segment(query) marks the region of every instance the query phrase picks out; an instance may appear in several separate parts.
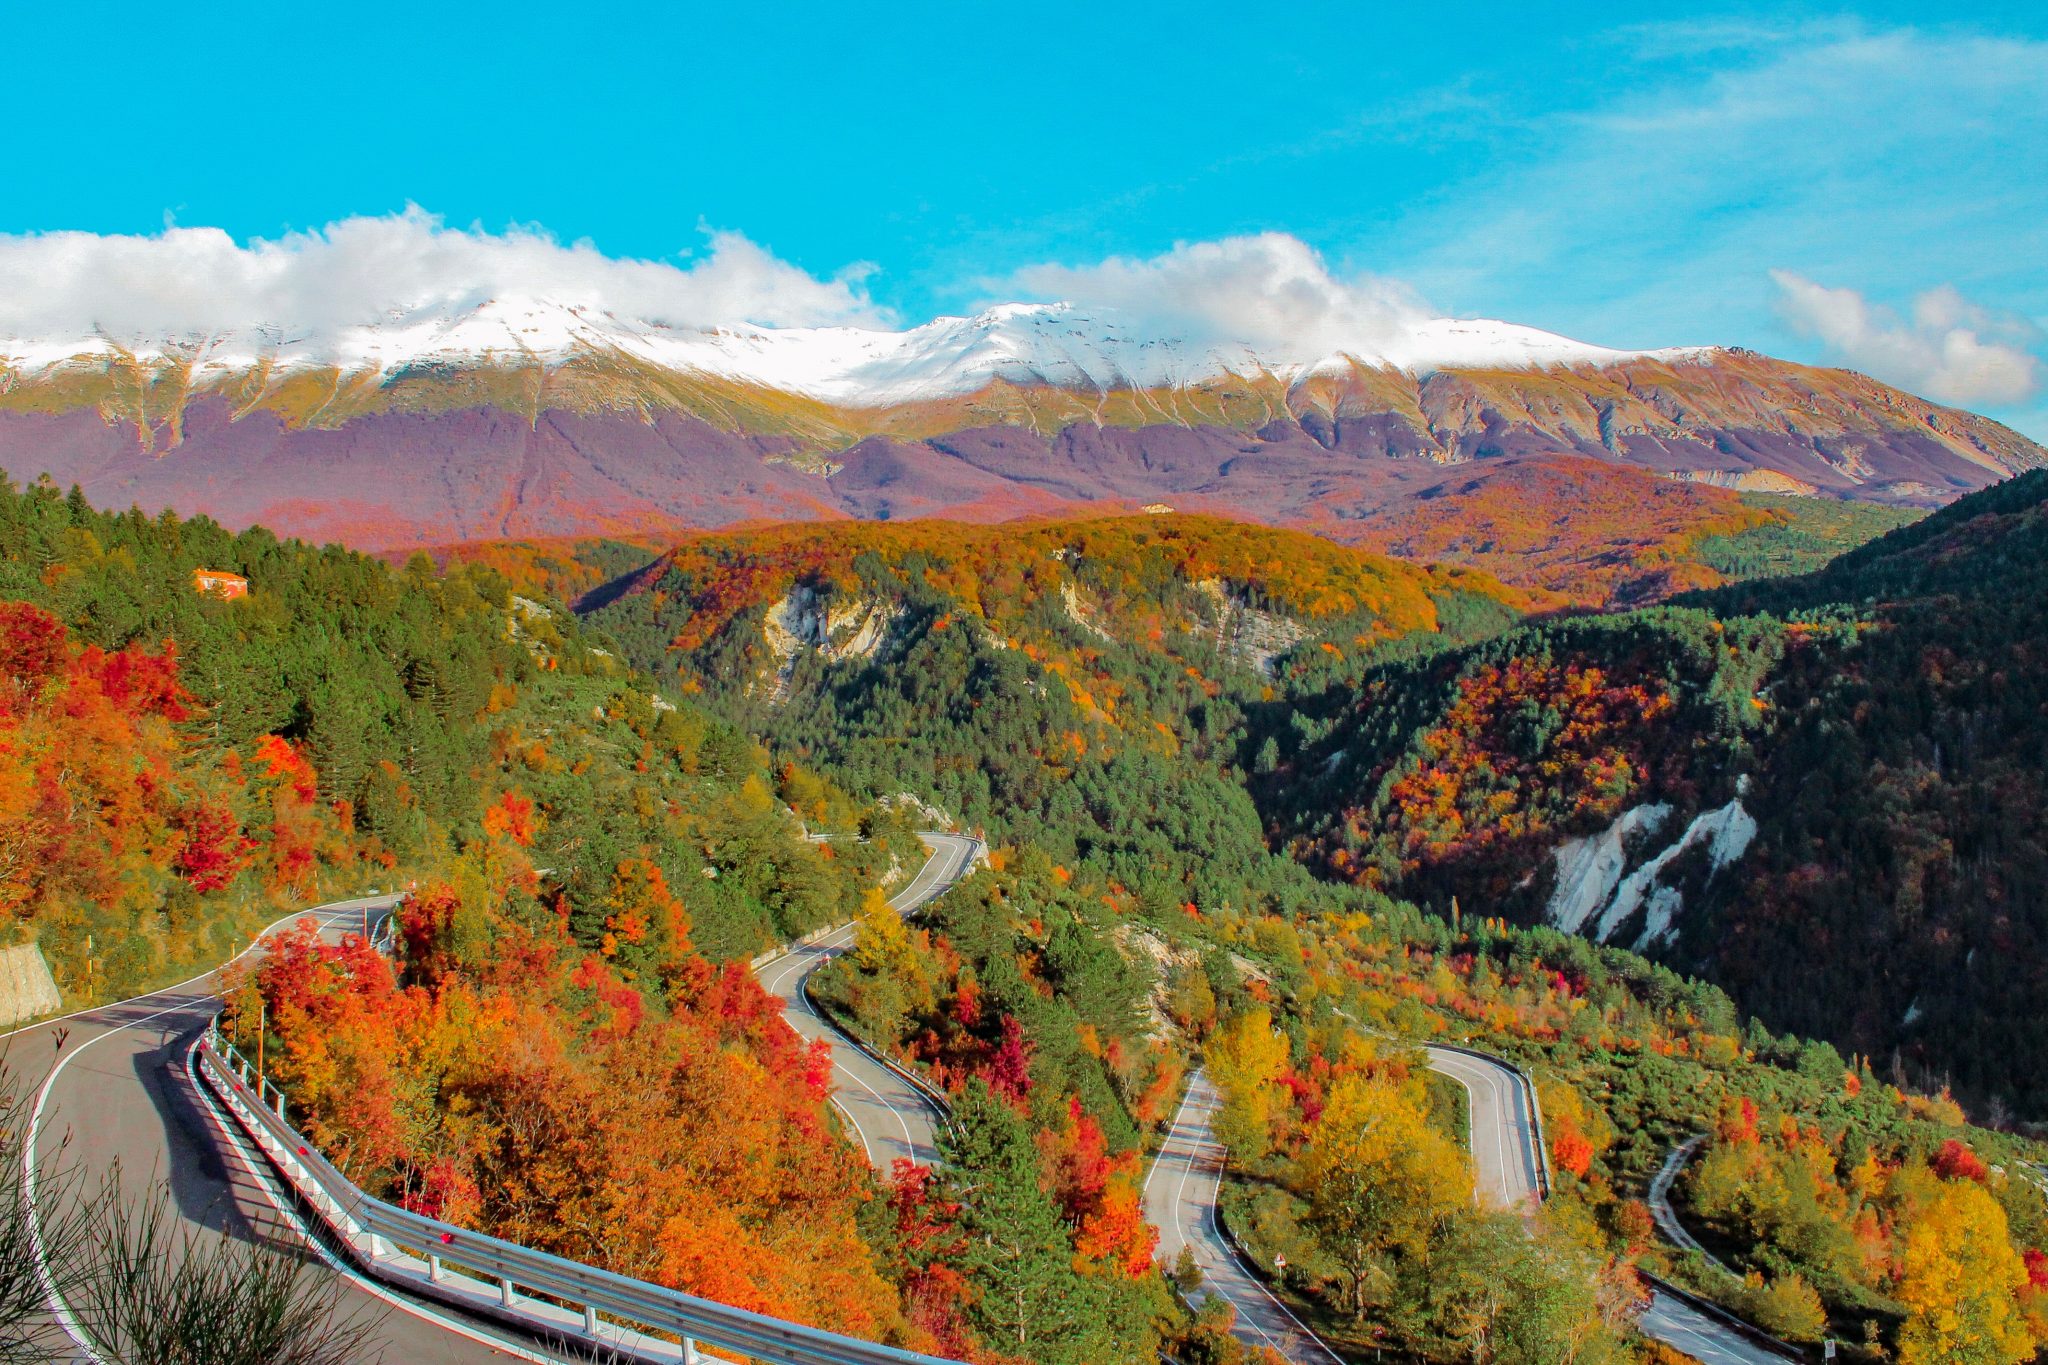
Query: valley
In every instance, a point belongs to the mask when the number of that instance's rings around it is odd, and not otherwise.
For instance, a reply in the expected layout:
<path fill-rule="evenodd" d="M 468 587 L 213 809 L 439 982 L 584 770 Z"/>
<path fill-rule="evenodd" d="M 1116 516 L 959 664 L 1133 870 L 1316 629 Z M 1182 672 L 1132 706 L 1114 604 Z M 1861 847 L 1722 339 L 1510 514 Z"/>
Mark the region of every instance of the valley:
<path fill-rule="evenodd" d="M 108 514 L 47 484 L 5 490 L 0 557 L 6 628 L 9 904 L 69 1005 L 138 992 L 207 964 L 278 912 L 400 880 L 392 953 L 297 929 L 222 979 L 225 1036 L 261 1053 L 304 1136 L 392 1208 L 728 1305 L 947 1360 L 1356 1359 L 1390 1346 L 1424 1360 L 1792 1359 L 1827 1338 L 1874 1362 L 1963 1313 L 2016 1351 L 2047 1328 L 2037 1048 L 2042 947 L 2020 899 L 2042 804 L 2029 795 L 2035 547 L 2048 474 L 2026 474 L 1928 513 L 1659 482 L 1579 459 L 1500 463 L 1383 548 L 1163 507 L 1000 522 L 834 518 L 668 535 L 647 525 L 370 555 L 167 514 Z M 1650 1191 L 1672 1148 L 1699 1138 L 1672 1188 L 1681 1240 L 1661 1234 Z M 1533 539 L 1543 487 L 1585 521 L 1545 550 Z M 931 882 L 925 846 L 987 851 Z M 1927 1247 L 1974 1269 L 1963 1282 L 1915 1270 Z M 707 1111 L 747 1116 L 732 1139 L 694 1126 Z"/>
<path fill-rule="evenodd" d="M 0 203 L 0 1365 L 2048 1365 L 2048 37 L 2042 5 L 1384 6 L 679 6 L 245 10 L 112 3 L 8 14 L 10 137 Z"/>

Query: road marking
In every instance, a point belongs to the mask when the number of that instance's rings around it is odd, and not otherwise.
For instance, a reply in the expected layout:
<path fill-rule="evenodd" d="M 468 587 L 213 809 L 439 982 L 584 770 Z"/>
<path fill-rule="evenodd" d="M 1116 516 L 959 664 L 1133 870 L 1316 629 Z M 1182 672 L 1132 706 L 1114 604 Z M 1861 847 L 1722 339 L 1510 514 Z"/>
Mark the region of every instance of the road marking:
<path fill-rule="evenodd" d="M 173 1013 L 205 1008 L 201 999 L 184 999 L 139 1018 L 111 1027 L 57 1057 L 39 1090 L 32 1110 L 23 1157 L 23 1190 L 36 1272 L 49 1307 L 68 1336 L 96 1363 L 103 1360 L 55 1286 L 42 1237 L 36 1191 L 39 1145 L 48 1098 L 62 1073 L 81 1053 L 106 1040 Z M 325 929 L 354 910 L 353 906 L 336 911 L 325 906 L 297 912 L 268 926 L 254 942 L 221 967 L 139 997 L 61 1016 L 69 1019 L 147 1001 L 175 992 L 213 975 L 252 952 L 282 923 L 329 911 L 320 926 Z M 42 1028 L 58 1020 L 48 1020 L 25 1028 Z M 11 1037 L 25 1029 L 16 1029 L 0 1038 Z"/>
<path fill-rule="evenodd" d="M 352 913 L 396 901 L 397 897 L 376 896 L 329 903 L 298 910 L 273 921 L 260 930 L 253 942 L 228 960 L 182 981 L 122 1000 L 105 1002 L 23 1024 L 0 1033 L 0 1042 L 18 1035 L 104 1011 L 138 1003 L 192 986 L 224 970 L 247 955 L 285 924 L 312 915 L 326 915 L 321 927 L 325 928 Z"/>
<path fill-rule="evenodd" d="M 218 1100 L 195 1074 L 192 1052 L 187 1052 L 187 1071 L 210 1121 L 268 1201 L 325 1264 L 356 1287 L 403 1312 L 496 1351 L 545 1365 L 553 1365 L 553 1358 L 528 1351 L 395 1295 L 347 1265 L 316 1237 L 282 1195 L 268 1171 L 248 1152 L 246 1136 L 222 1118 Z M 57 1058 L 44 1080 L 33 1108 L 23 1159 L 24 1190 L 37 1273 L 47 1302 L 66 1333 L 91 1361 L 105 1364 L 53 1283 L 35 1204 L 39 1141 L 50 1094 L 69 1062 L 94 1045 L 169 1015 L 208 1008 L 209 1000 L 187 998 L 105 1030 Z M 173 995 L 210 980 L 260 948 L 280 927 L 314 915 L 324 931 L 352 915 L 397 904 L 403 896 L 379 894 L 308 907 L 275 919 L 230 959 L 184 980 L 129 999 L 91 1006 L 24 1024 L 0 1034 L 0 1042 L 56 1024 Z M 940 875 L 933 874 L 942 861 L 938 847 L 909 885 L 888 903 L 905 913 L 929 901 L 959 878 L 950 874 L 957 863 L 964 872 L 967 840 L 941 835 L 955 856 Z M 917 1148 L 904 1118 L 883 1095 L 839 1063 L 835 1054 L 834 1067 L 850 1076 L 899 1121 L 913 1157 Z M 843 947 L 831 940 L 850 937 L 855 927 L 849 924 L 814 946 Z M 784 950 L 782 980 L 801 960 L 796 949 Z M 867 1148 L 867 1138 L 844 1105 L 833 1100 Z M 839 1032 L 804 998 L 804 1010 L 830 1031 Z M 929 892 L 919 885 L 928 880 L 945 884 Z M 930 1107 L 930 1098 L 912 1089 L 919 1102 Z M 911 900 L 909 907 L 896 907 L 897 900 Z"/>
<path fill-rule="evenodd" d="M 911 1160 L 917 1160 L 919 1143 L 909 1128 L 902 1106 L 893 1103 L 839 1055 L 842 1045 L 863 1062 L 873 1060 L 862 1046 L 818 1010 L 808 997 L 807 978 L 850 947 L 858 927 L 857 921 L 834 930 L 811 943 L 793 946 L 760 965 L 755 975 L 764 988 L 815 1021 L 828 1035 L 834 1073 L 868 1093 L 902 1130 L 905 1150 Z M 905 887 L 886 903 L 900 915 L 908 915 L 942 894 L 963 876 L 973 844 L 961 836 L 935 836 L 928 859 Z M 871 1139 L 851 1110 L 834 1096 L 831 1103 L 847 1119 L 873 1168 L 875 1164 Z M 947 1116 L 935 1101 L 914 1084 L 905 1082 L 916 1105 L 942 1122 Z M 876 1063 L 894 1079 L 900 1079 L 887 1065 Z"/>
<path fill-rule="evenodd" d="M 24 1199 L 36 1272 L 47 1303 L 64 1331 L 91 1361 L 100 1362 L 104 1359 L 78 1322 L 56 1286 L 50 1270 L 42 1236 L 37 1194 L 39 1144 L 46 1106 L 54 1085 L 69 1064 L 96 1044 L 165 1016 L 194 1008 L 191 1001 L 174 1004 L 90 1038 L 56 1060 L 38 1093 L 32 1110 L 23 1157 Z"/>
<path fill-rule="evenodd" d="M 1235 1309 L 1239 1318 L 1284 1357 L 1299 1361 L 1299 1354 L 1290 1357 L 1283 1344 L 1258 1321 L 1257 1307 L 1263 1304 L 1282 1313 L 1301 1334 L 1304 1343 L 1334 1365 L 1342 1365 L 1342 1359 L 1279 1298 L 1244 1265 L 1230 1239 L 1221 1231 L 1219 1209 L 1222 1168 L 1220 1161 L 1215 1172 L 1215 1189 L 1206 1203 L 1210 1242 L 1206 1248 L 1186 1236 L 1184 1184 L 1194 1171 L 1198 1148 L 1222 1149 L 1207 1132 L 1208 1105 L 1204 1103 L 1199 1138 L 1191 1135 L 1179 1157 L 1184 1165 L 1172 1199 L 1173 1231 L 1181 1244 L 1195 1250 L 1197 1261 L 1210 1260 L 1218 1274 L 1205 1274 L 1206 1288 Z M 1197 1069 L 1142 1188 L 1141 1198 L 1149 1204 L 1152 1185 L 1180 1132 L 1199 1085 L 1213 1092 L 1204 1072 Z"/>

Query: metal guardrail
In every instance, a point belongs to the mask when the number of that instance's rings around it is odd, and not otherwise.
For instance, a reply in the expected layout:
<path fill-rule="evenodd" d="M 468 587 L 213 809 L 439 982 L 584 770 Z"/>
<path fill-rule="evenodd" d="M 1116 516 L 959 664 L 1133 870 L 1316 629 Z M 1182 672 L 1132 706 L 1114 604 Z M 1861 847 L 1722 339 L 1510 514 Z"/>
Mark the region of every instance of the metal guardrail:
<path fill-rule="evenodd" d="M 505 1241 L 377 1200 L 356 1186 L 289 1123 L 287 1097 L 219 1033 L 215 1020 L 195 1046 L 198 1073 L 268 1160 L 364 1271 L 396 1287 L 511 1323 L 544 1340 L 574 1338 L 583 1350 L 627 1359 L 694 1364 L 701 1343 L 775 1365 L 959 1365 L 952 1361 L 873 1343 L 725 1305 Z M 950 1110 L 927 1083 L 856 1040 L 855 1045 L 917 1087 L 949 1122 Z M 394 948 L 395 916 L 387 914 L 370 934 L 373 945 L 386 954 Z M 978 839 L 963 872 L 985 856 L 986 845 Z M 817 930 L 798 942 L 811 942 L 837 931 L 836 927 Z"/>
<path fill-rule="evenodd" d="M 383 1282 L 518 1325 L 541 1339 L 577 1338 L 585 1351 L 645 1361 L 695 1363 L 702 1344 L 776 1365 L 959 1365 L 947 1360 L 870 1342 L 743 1310 L 531 1249 L 377 1200 L 358 1188 L 286 1120 L 286 1099 L 211 1025 L 196 1045 L 200 1075 L 275 1168 L 363 1270 Z"/>
<path fill-rule="evenodd" d="M 1767 1332 L 1718 1303 L 1646 1271 L 1639 1271 L 1644 1280 L 1751 1342 L 1794 1361 L 1811 1359 L 1811 1354 Z M 1432 1043 L 1428 1045 L 1464 1054 L 1507 1068 L 1518 1078 L 1530 1119 L 1530 1133 L 1537 1160 L 1541 1200 L 1547 1200 L 1553 1191 L 1552 1176 L 1539 1099 L 1533 1077 L 1522 1068 L 1495 1055 L 1461 1044 Z M 1724 1272 L 1731 1273 L 1679 1227 L 1686 1242 Z M 1653 1215 L 1662 1229 L 1665 1223 L 1653 1204 Z"/>
<path fill-rule="evenodd" d="M 814 1011 L 832 1027 L 855 1050 L 889 1071 L 914 1089 L 931 1108 L 936 1116 L 947 1129 L 957 1131 L 952 1114 L 950 1097 L 910 1068 L 899 1063 L 854 1030 L 854 1021 L 842 1017 L 839 1011 L 827 1004 L 821 1004 L 811 990 L 808 977 L 798 987 Z"/>
<path fill-rule="evenodd" d="M 842 1018 L 837 1010 L 820 1002 L 811 990 L 807 973 L 799 985 L 799 990 L 812 1009 L 833 1028 L 856 1050 L 897 1076 L 917 1091 L 930 1106 L 942 1124 L 950 1130 L 955 1128 L 950 1097 L 914 1071 L 898 1062 L 858 1033 L 852 1020 Z M 987 842 L 977 836 L 955 836 L 967 838 L 973 850 L 953 880 L 948 882 L 923 903 L 928 904 L 970 874 L 975 866 L 988 858 Z M 817 931 L 799 942 L 808 944 L 848 926 Z M 755 959 L 754 967 L 780 956 L 784 950 L 777 950 Z M 922 904 L 903 913 L 906 919 L 923 908 Z"/>
<path fill-rule="evenodd" d="M 1663 1277 L 1638 1268 L 1637 1274 L 1658 1292 L 1664 1293 L 1700 1314 L 1762 1349 L 1791 1361 L 1811 1361 L 1818 1358 L 1818 1353 L 1778 1338 L 1718 1303 Z"/>
<path fill-rule="evenodd" d="M 1669 1199 L 1670 1190 L 1692 1157 L 1705 1142 L 1707 1136 L 1701 1133 L 1670 1149 L 1648 1188 L 1647 1199 L 1656 1226 L 1671 1243 L 1682 1251 L 1697 1253 L 1716 1269 L 1733 1278 L 1741 1278 L 1704 1248 L 1679 1219 Z"/>

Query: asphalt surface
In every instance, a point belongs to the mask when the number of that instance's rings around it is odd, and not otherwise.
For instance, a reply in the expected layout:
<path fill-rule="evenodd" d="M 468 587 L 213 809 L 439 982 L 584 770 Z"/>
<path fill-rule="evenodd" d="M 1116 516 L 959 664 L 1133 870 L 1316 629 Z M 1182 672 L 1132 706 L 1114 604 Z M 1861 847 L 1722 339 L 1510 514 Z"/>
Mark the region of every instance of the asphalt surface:
<path fill-rule="evenodd" d="M 756 975 L 766 989 L 784 1001 L 786 1022 L 807 1041 L 824 1041 L 831 1049 L 835 1086 L 833 1100 L 876 1169 L 886 1174 L 898 1158 L 929 1166 L 937 1162 L 937 1130 L 946 1117 L 943 1107 L 901 1074 L 872 1056 L 820 1013 L 805 993 L 805 983 L 813 972 L 851 948 L 855 926 L 847 926 L 812 943 L 794 947 L 756 967 Z M 932 855 L 910 882 L 888 902 L 899 914 L 910 915 L 965 877 L 978 851 L 977 842 L 961 836 L 921 834 Z"/>
<path fill-rule="evenodd" d="M 1144 1215 L 1160 1233 L 1158 1259 L 1169 1268 L 1176 1265 L 1183 1247 L 1190 1249 L 1202 1273 L 1201 1285 L 1191 1297 L 1198 1301 L 1214 1295 L 1235 1309 L 1233 1333 L 1250 1345 L 1271 1347 L 1296 1365 L 1342 1365 L 1342 1358 L 1329 1348 L 1259 1281 L 1243 1263 L 1217 1221 L 1217 1203 L 1226 1154 L 1210 1133 L 1221 1099 L 1203 1069 L 1191 1075 L 1187 1092 L 1149 1173 L 1143 1192 Z"/>
<path fill-rule="evenodd" d="M 1535 1157 L 1536 1141 L 1516 1073 L 1501 1064 L 1445 1048 L 1426 1047 L 1429 1068 L 1458 1081 L 1468 1093 L 1468 1137 L 1474 1165 L 1476 1202 L 1506 1211 L 1529 1208 L 1541 1203 L 1541 1185 Z"/>
<path fill-rule="evenodd" d="M 1669 1293 L 1653 1289 L 1650 1306 L 1638 1317 L 1638 1326 L 1644 1333 L 1698 1358 L 1707 1365 L 1781 1365 L 1789 1358 L 1746 1338 Z M 1681 1223 L 1669 1199 L 1670 1189 L 1683 1168 L 1704 1142 L 1704 1137 L 1696 1137 L 1671 1149 L 1648 1190 L 1648 1201 L 1655 1223 L 1666 1238 L 1681 1249 L 1697 1252 L 1721 1272 L 1733 1276 L 1734 1272 L 1704 1249 Z"/>
<path fill-rule="evenodd" d="M 194 1085 L 184 1063 L 190 1043 L 217 1011 L 217 971 L 164 990 L 0 1035 L 0 1052 L 13 1076 L 37 1089 L 33 1152 L 44 1180 L 64 1165 L 81 1171 L 90 1183 L 117 1172 L 125 1189 L 167 1180 L 176 1212 L 204 1234 L 266 1240 L 326 1260 L 289 1210 L 268 1169 L 238 1131 Z M 338 1313 L 349 1320 L 371 1320 L 387 1361 L 451 1363 L 548 1358 L 481 1325 L 409 1303 L 347 1270 L 337 1291 Z M 395 898 L 378 896 L 308 910 L 330 935 L 363 927 L 366 917 L 389 907 Z M 93 1359 L 81 1344 L 78 1359 Z"/>
<path fill-rule="evenodd" d="M 1341 1357 L 1293 1315 L 1246 1265 L 1218 1223 L 1217 1207 L 1225 1154 L 1210 1132 L 1220 1100 L 1204 1071 L 1197 1070 L 1143 1190 L 1145 1216 L 1160 1232 L 1159 1258 L 1171 1268 L 1184 1246 L 1191 1249 L 1204 1278 L 1195 1297 L 1218 1296 L 1235 1309 L 1234 1333 L 1248 1344 L 1270 1346 L 1295 1365 L 1341 1365 Z M 1503 1064 L 1434 1046 L 1427 1049 L 1430 1067 L 1464 1084 L 1469 1096 L 1469 1136 L 1475 1167 L 1475 1200 L 1503 1210 L 1532 1209 L 1540 1202 L 1540 1186 L 1529 1121 L 1514 1071 Z M 1658 1291 L 1636 1322 L 1642 1332 L 1709 1365 L 1784 1365 L 1785 1359 L 1668 1294 Z"/>
<path fill-rule="evenodd" d="M 0 1035 L 0 1059 L 15 1078 L 37 1088 L 34 1152 L 40 1169 L 81 1168 L 90 1178 L 117 1172 L 130 1185 L 167 1179 L 179 1215 L 206 1234 L 264 1239 L 324 1260 L 339 1272 L 338 1312 L 373 1320 L 385 1361 L 430 1364 L 554 1358 L 485 1324 L 405 1300 L 344 1266 L 309 1234 L 250 1144 L 193 1082 L 184 1062 L 191 1041 L 217 1010 L 217 972 L 157 992 Z M 1218 1224 L 1216 1207 L 1224 1160 L 1209 1130 L 1220 1101 L 1205 1072 L 1196 1071 L 1143 1191 L 1146 1217 L 1161 1231 L 1160 1258 L 1170 1267 L 1187 1245 L 1204 1273 L 1201 1295 L 1215 1294 L 1236 1309 L 1236 1333 L 1250 1343 L 1270 1346 L 1296 1365 L 1341 1365 L 1341 1358 L 1295 1318 L 1243 1263 Z M 851 926 L 760 964 L 758 976 L 787 1006 L 787 1019 L 800 1035 L 829 1043 L 838 1085 L 834 1100 L 878 1169 L 899 1157 L 933 1163 L 943 1108 L 909 1081 L 862 1050 L 816 1011 L 803 991 L 805 977 L 852 945 Z M 1527 1207 L 1539 1198 L 1533 1150 L 1516 1080 L 1508 1068 L 1463 1054 L 1430 1049 L 1430 1064 L 1468 1088 L 1476 1199 L 1501 1208 Z M 1657 1293 L 1637 1323 L 1644 1332 L 1710 1365 L 1782 1365 L 1783 1359 L 1667 1294 Z M 929 834 L 930 859 L 889 904 L 908 915 L 964 877 L 976 853 L 975 840 Z M 361 928 L 396 898 L 375 896 L 310 909 L 329 936 Z"/>
<path fill-rule="evenodd" d="M 1791 1358 L 1749 1341 L 1718 1321 L 1694 1309 L 1672 1295 L 1655 1290 L 1649 1306 L 1635 1320 L 1639 1331 L 1697 1359 L 1704 1365 L 1784 1365 Z"/>
<path fill-rule="evenodd" d="M 81 1171 L 89 1183 L 116 1172 L 128 1187 L 165 1180 L 180 1218 L 206 1235 L 264 1239 L 327 1263 L 339 1274 L 338 1313 L 351 1320 L 369 1320 L 386 1361 L 460 1365 L 489 1361 L 554 1359 L 529 1343 L 445 1310 L 413 1303 L 359 1275 L 313 1238 L 255 1148 L 193 1080 L 185 1062 L 191 1042 L 217 1011 L 219 972 L 209 972 L 177 986 L 0 1035 L 0 1063 L 37 1092 L 34 1159 L 47 1180 L 61 1168 Z M 815 1013 L 800 989 L 805 975 L 852 943 L 851 928 L 763 965 L 764 980 L 789 1003 L 789 1021 L 802 1035 L 832 1042 L 842 1093 L 837 1100 L 870 1153 L 884 1167 L 897 1154 L 928 1163 L 935 1155 L 936 1106 L 906 1081 L 861 1052 Z M 905 914 L 923 905 L 964 876 L 978 850 L 975 841 L 954 836 L 927 836 L 933 855 L 890 904 Z M 264 935 L 311 915 L 329 938 L 365 928 L 397 898 L 380 896 L 323 905 L 278 922 Z M 77 1343 L 79 1359 L 92 1359 L 66 1310 L 57 1314 Z"/>
<path fill-rule="evenodd" d="M 1517 1075 L 1506 1065 L 1443 1048 L 1428 1047 L 1429 1067 L 1462 1082 L 1470 1097 L 1469 1134 L 1475 1168 L 1475 1195 L 1481 1203 L 1505 1209 L 1532 1208 L 1540 1202 L 1540 1187 L 1535 1165 L 1534 1142 Z M 1636 1319 L 1638 1330 L 1701 1361 L 1703 1365 L 1784 1365 L 1786 1357 L 1761 1346 L 1669 1294 L 1653 1289 L 1649 1305 Z"/>
<path fill-rule="evenodd" d="M 1647 1200 L 1657 1227 L 1667 1240 L 1682 1250 L 1697 1252 L 1716 1268 L 1732 1275 L 1726 1266 L 1706 1251 L 1683 1225 L 1670 1201 L 1670 1191 L 1677 1177 L 1706 1140 L 1702 1136 L 1690 1139 L 1670 1151 L 1648 1189 Z"/>

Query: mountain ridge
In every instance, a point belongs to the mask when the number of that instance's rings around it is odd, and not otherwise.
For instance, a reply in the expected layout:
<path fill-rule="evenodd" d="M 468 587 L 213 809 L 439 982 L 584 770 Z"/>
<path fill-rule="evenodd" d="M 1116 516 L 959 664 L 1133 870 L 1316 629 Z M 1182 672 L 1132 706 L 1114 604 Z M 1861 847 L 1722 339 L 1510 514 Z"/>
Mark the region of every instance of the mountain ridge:
<path fill-rule="evenodd" d="M 1101 391 L 1171 387 L 1263 375 L 1290 381 L 1359 364 L 1420 374 L 1437 369 L 1612 363 L 1634 358 L 1680 359 L 1709 353 L 1702 347 L 1625 352 L 1506 322 L 1403 315 L 1332 344 L 1267 345 L 1150 333 L 1111 310 L 1086 310 L 1071 304 L 1002 304 L 899 331 L 852 327 L 680 327 L 544 298 L 508 297 L 391 312 L 375 323 L 301 331 L 274 324 L 119 338 L 97 330 L 80 336 L 0 339 L 0 366 L 30 379 L 97 362 L 179 367 L 196 376 L 333 370 L 351 376 L 379 378 L 447 364 L 564 363 L 595 357 L 639 361 L 669 371 L 754 385 L 859 409 L 970 395 L 996 380 Z"/>
<path fill-rule="evenodd" d="M 888 334 L 812 328 L 839 348 L 924 346 L 915 371 L 929 396 L 864 406 L 580 341 L 574 310 L 558 310 L 522 351 L 500 317 L 490 350 L 474 316 L 393 326 L 402 347 L 355 368 L 316 364 L 279 329 L 265 355 L 229 335 L 153 350 L 100 338 L 98 353 L 0 342 L 0 472 L 22 483 L 45 475 L 101 504 L 164 508 L 382 551 L 505 538 L 681 533 L 744 521 L 935 518 L 981 521 L 1163 507 L 1237 517 L 1388 549 L 1404 546 L 1501 572 L 1509 542 L 1543 556 L 1551 589 L 1559 566 L 1631 564 L 1644 552 L 1641 530 L 1580 513 L 1627 496 L 1660 506 L 1659 534 L 1714 534 L 1735 510 L 1720 490 L 1931 508 L 2048 461 L 2048 450 L 1991 420 L 1919 399 L 1852 372 L 1797 365 L 1734 349 L 1625 354 L 1503 325 L 1424 320 L 1408 339 L 1475 330 L 1483 345 L 1449 357 L 1490 363 L 1411 370 L 1345 357 L 1216 367 L 1188 348 L 1130 338 L 1104 350 L 1077 314 L 1034 307 Z M 1594 605 L 1667 591 L 1632 568 L 1577 595 Z M 1505 541 L 1487 534 L 1528 490 L 1541 490 L 1520 526 Z M 771 336 L 770 332 L 699 334 L 692 346 Z M 1069 354 L 1060 327 L 1085 333 Z"/>

